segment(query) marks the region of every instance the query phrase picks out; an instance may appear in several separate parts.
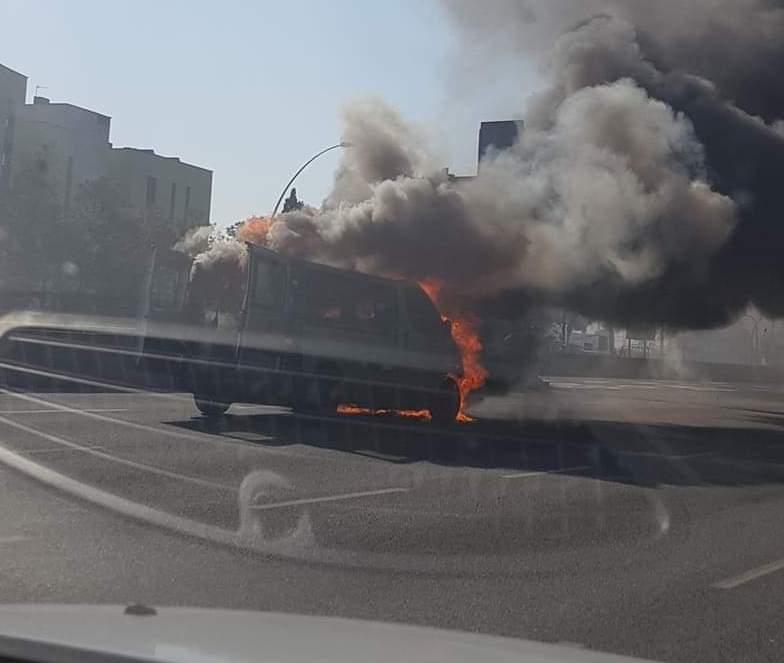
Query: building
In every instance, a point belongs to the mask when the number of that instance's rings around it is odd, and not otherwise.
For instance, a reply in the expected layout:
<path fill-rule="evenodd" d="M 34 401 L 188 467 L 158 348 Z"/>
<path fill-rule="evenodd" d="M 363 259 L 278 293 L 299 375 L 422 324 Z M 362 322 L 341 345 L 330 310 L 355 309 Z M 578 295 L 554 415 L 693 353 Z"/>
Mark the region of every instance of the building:
<path fill-rule="evenodd" d="M 512 147 L 517 141 L 523 129 L 523 122 L 516 120 L 505 120 L 501 121 L 492 121 L 482 122 L 480 126 L 478 148 L 478 161 L 479 167 L 490 150 L 503 151 Z"/>
<path fill-rule="evenodd" d="M 66 210 L 81 186 L 88 181 L 97 179 L 106 173 L 106 160 L 109 149 L 110 118 L 105 115 L 67 103 L 52 103 L 45 97 L 35 96 L 32 104 L 24 105 L 18 114 L 11 180 L 12 186 L 16 178 L 23 177 L 32 169 L 45 176 L 55 192 L 57 200 Z"/>
<path fill-rule="evenodd" d="M 126 148 L 109 149 L 107 169 L 108 177 L 119 186 L 121 196 L 133 208 L 169 221 L 179 230 L 208 223 L 211 203 L 212 171 L 182 162 L 179 158 L 158 155 L 149 149 Z"/>
<path fill-rule="evenodd" d="M 25 103 L 27 80 L 25 76 L 0 64 L 0 190 L 4 189 L 10 183 L 11 163 L 14 150 L 16 121 L 18 113 Z"/>
<path fill-rule="evenodd" d="M 156 155 L 152 150 L 113 147 L 110 141 L 111 117 L 67 103 L 53 103 L 47 97 L 35 96 L 32 104 L 25 104 L 27 77 L 0 65 L 0 181 L 12 187 L 31 171 L 45 176 L 60 205 L 67 210 L 85 183 L 103 178 L 110 180 L 120 191 L 125 204 L 139 214 L 156 216 L 172 223 L 178 232 L 186 228 L 209 223 L 211 201 L 212 171 L 182 162 L 179 158 Z"/>

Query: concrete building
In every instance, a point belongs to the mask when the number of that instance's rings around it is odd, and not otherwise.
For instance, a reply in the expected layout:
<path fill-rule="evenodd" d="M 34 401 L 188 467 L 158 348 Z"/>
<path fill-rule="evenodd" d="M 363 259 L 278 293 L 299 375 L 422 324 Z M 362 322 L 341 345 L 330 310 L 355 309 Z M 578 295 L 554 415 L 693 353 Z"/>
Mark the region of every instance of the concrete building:
<path fill-rule="evenodd" d="M 107 173 L 111 180 L 117 184 L 123 197 L 133 208 L 169 221 L 179 230 L 208 223 L 211 203 L 212 171 L 182 162 L 178 157 L 167 157 L 155 154 L 152 149 L 111 148 L 108 156 Z"/>
<path fill-rule="evenodd" d="M 25 76 L 0 64 L 0 191 L 9 185 L 11 170 L 11 163 L 14 151 L 16 121 L 18 114 L 25 103 L 27 80 Z"/>
<path fill-rule="evenodd" d="M 66 210 L 81 186 L 88 181 L 101 177 L 106 171 L 106 160 L 109 148 L 110 117 L 99 113 L 66 103 L 51 103 L 47 98 L 38 96 L 33 99 L 33 103 L 24 105 L 18 114 L 11 180 L 12 187 L 15 179 L 34 169 L 45 176 L 55 192 L 58 201 Z"/>
<path fill-rule="evenodd" d="M 45 97 L 35 96 L 32 104 L 25 104 L 27 80 L 25 76 L 0 65 L 0 185 L 14 186 L 14 182 L 32 171 L 44 175 L 63 208 L 67 210 L 85 183 L 105 177 L 111 180 L 120 191 L 126 204 L 139 214 L 153 214 L 174 224 L 178 231 L 196 225 L 210 223 L 212 172 L 183 162 L 176 157 L 163 157 L 150 150 L 127 148 L 113 148 L 110 142 L 111 117 L 67 103 L 53 103 Z"/>

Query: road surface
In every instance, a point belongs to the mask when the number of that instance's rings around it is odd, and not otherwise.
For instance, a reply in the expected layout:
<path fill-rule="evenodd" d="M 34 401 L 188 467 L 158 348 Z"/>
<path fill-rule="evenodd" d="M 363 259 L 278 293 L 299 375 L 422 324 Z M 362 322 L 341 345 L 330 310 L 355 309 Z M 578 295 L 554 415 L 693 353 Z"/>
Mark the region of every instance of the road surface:
<path fill-rule="evenodd" d="M 784 389 L 774 386 L 553 378 L 550 390 L 487 399 L 472 408 L 479 421 L 448 429 L 386 417 L 299 417 L 277 408 L 234 405 L 227 417 L 214 425 L 197 415 L 187 395 L 143 393 L 0 393 L 0 595 L 5 602 L 147 603 L 161 605 L 213 606 L 369 618 L 528 638 L 669 661 L 780 660 L 784 645 L 784 516 Z"/>

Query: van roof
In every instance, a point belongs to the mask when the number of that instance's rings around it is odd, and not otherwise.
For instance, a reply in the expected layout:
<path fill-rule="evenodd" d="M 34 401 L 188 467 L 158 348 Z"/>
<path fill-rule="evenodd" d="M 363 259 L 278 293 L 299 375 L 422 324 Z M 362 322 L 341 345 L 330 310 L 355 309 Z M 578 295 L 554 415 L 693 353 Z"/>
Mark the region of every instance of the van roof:
<path fill-rule="evenodd" d="M 367 280 L 382 283 L 419 288 L 418 284 L 410 279 L 386 277 L 382 277 L 354 270 L 344 269 L 315 262 L 300 258 L 289 257 L 267 248 L 251 243 L 246 243 L 249 251 L 279 259 L 290 263 L 306 265 L 322 271 L 343 274 L 347 274 Z"/>

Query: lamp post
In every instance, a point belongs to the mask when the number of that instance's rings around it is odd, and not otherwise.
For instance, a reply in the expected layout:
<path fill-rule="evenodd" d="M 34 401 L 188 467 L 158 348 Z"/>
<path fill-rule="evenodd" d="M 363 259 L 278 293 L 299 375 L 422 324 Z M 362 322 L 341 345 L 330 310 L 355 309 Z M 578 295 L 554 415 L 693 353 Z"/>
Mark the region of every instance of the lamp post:
<path fill-rule="evenodd" d="M 353 146 L 348 142 L 343 141 L 339 143 L 326 148 L 317 153 L 305 162 L 294 174 L 284 187 L 275 205 L 270 218 L 274 218 L 275 217 L 283 199 L 289 189 L 300 174 L 314 161 L 323 155 L 333 150 L 341 148 L 347 148 Z"/>
<path fill-rule="evenodd" d="M 747 313 L 743 317 L 750 320 L 753 324 L 751 334 L 751 344 L 752 354 L 751 361 L 752 365 L 757 365 L 759 357 L 760 344 L 759 331 L 759 326 L 761 319 Z"/>

